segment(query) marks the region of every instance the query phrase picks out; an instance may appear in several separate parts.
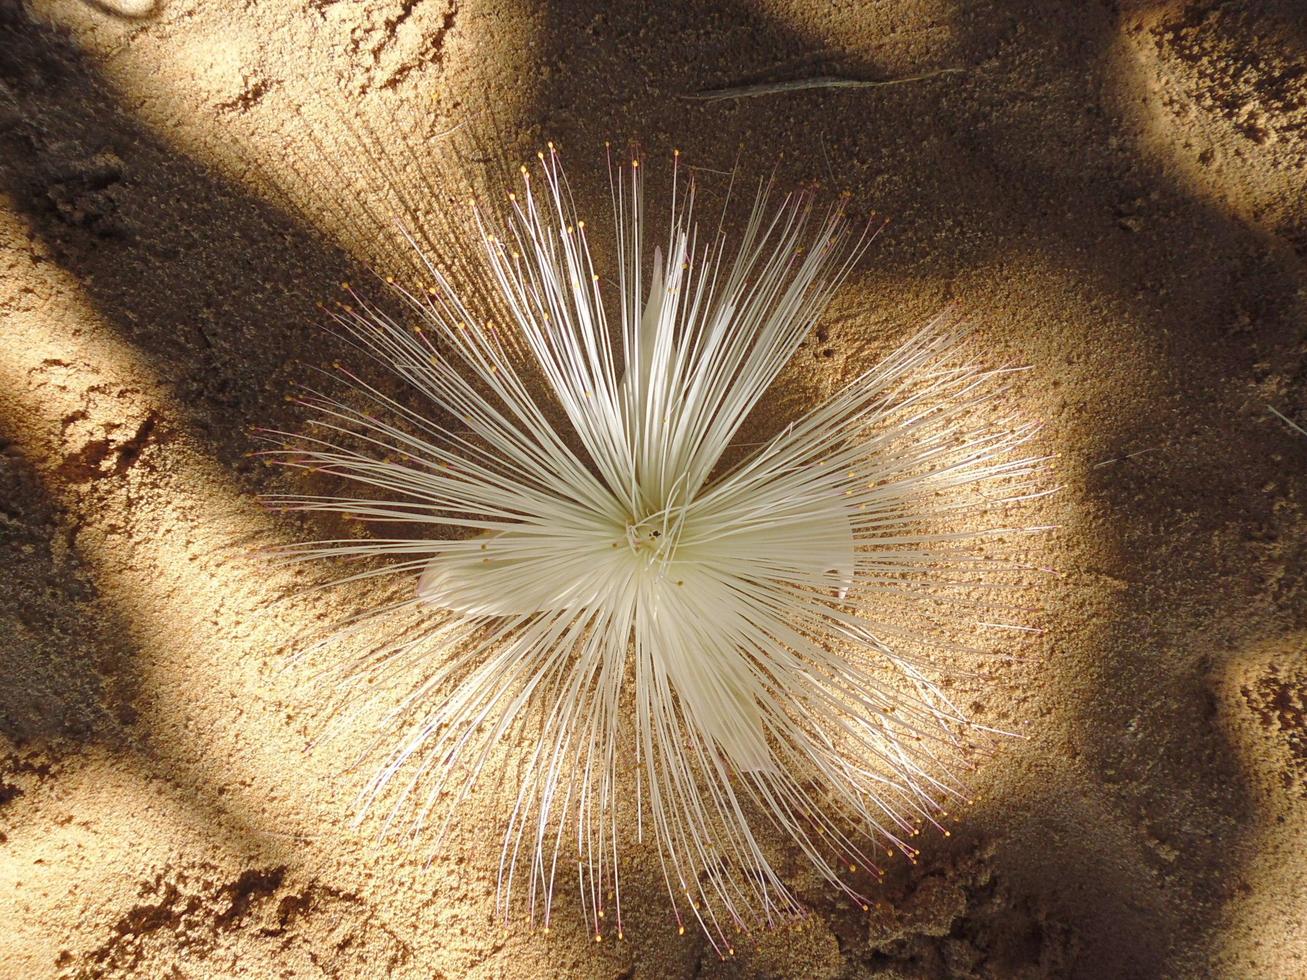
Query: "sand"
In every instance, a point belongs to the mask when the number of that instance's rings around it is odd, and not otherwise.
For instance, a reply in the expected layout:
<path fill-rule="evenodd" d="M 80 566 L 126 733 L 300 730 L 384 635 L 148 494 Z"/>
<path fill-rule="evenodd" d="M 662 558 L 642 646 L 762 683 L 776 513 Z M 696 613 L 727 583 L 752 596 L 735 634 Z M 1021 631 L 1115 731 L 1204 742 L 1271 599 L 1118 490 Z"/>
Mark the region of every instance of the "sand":
<path fill-rule="evenodd" d="M 519 4 L 510 0 L 315 0 L 304 2 L 53 0 L 0 7 L 0 976 L 9 977 L 193 976 L 370 977 L 1293 977 L 1307 974 L 1307 601 L 1307 274 L 1307 18 L 1298 2 L 727 2 L 710 5 Z M 1040 421 L 1060 492 L 1038 506 L 1040 559 L 1059 570 L 1032 599 L 1044 635 L 1011 644 L 1021 658 L 975 694 L 983 721 L 1018 727 L 976 775 L 979 800 L 911 866 L 896 866 L 868 915 L 794 877 L 813 914 L 792 926 L 747 938 L 724 963 L 694 929 L 678 936 L 655 883 L 634 870 L 624 940 L 597 944 L 565 908 L 550 935 L 494 920 L 494 827 L 471 813 L 458 851 L 425 867 L 426 853 L 353 826 L 350 734 L 306 752 L 321 723 L 304 670 L 282 667 L 302 636 L 337 619 L 349 598 L 288 598 L 304 575 L 270 568 L 256 549 L 305 537 L 315 525 L 263 511 L 255 495 L 294 485 L 248 456 L 252 426 L 301 428 L 305 412 L 284 394 L 333 353 L 316 306 L 395 258 L 390 216 L 419 217 L 439 243 L 459 240 L 447 198 L 498 183 L 547 139 L 562 147 L 581 207 L 605 215 L 604 141 L 637 142 L 654 162 L 678 147 L 689 165 L 823 184 L 892 219 L 794 368 L 818 390 L 881 353 L 949 304 L 969 317 L 988 360 L 1026 364 L 1013 404 Z M 892 79 L 945 68 L 962 71 L 891 87 L 805 90 L 710 102 L 682 98 L 700 91 L 816 77 Z"/>

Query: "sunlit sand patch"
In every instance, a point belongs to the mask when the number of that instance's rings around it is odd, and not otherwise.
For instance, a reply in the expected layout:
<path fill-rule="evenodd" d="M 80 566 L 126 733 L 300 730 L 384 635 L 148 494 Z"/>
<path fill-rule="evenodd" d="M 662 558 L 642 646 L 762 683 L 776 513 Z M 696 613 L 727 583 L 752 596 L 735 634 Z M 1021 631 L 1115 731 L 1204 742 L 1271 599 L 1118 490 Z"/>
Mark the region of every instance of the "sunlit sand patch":
<path fill-rule="evenodd" d="M 323 883 L 328 903 L 348 892 L 364 910 L 337 908 L 350 930 L 398 910 L 425 923 L 410 940 L 441 948 L 440 961 L 461 975 L 483 960 L 489 942 L 503 944 L 504 932 L 477 913 L 493 903 L 494 874 L 465 871 L 454 858 L 430 865 L 430 852 L 402 841 L 379 848 L 364 831 L 350 830 L 351 802 L 364 777 L 354 764 L 368 711 L 353 717 L 340 738 L 321 741 L 312 677 L 325 661 L 311 657 L 295 669 L 282 669 L 300 642 L 341 619 L 341 594 L 295 594 L 315 580 L 277 567 L 261 551 L 285 534 L 212 458 L 212 451 L 189 427 L 187 413 L 146 358 L 117 336 L 85 298 L 74 278 L 45 261 L 23 270 L 29 289 L 9 305 L 0 355 L 0 421 L 58 506 L 73 517 L 72 541 L 100 597 L 124 623 L 139 679 L 129 743 L 93 749 L 94 761 L 69 763 L 70 773 L 85 763 L 87 784 L 136 785 L 123 796 L 164 794 L 173 809 L 142 808 L 130 832 L 151 846 L 111 845 L 122 873 L 151 881 L 166 870 L 154 859 L 155 846 L 179 856 L 173 865 L 184 868 L 212 860 L 239 876 L 243 858 L 212 843 L 239 837 L 276 854 L 289 871 Z M 41 835 L 66 770 L 11 804 L 15 818 L 32 824 L 32 861 L 69 860 L 72 842 Z M 41 924 L 67 901 L 85 866 L 78 857 L 67 875 L 52 878 L 23 914 Z M 582 959 L 572 975 L 586 975 L 591 958 L 577 920 L 556 930 Z M 105 907 L 104 922 L 78 939 L 101 936 L 115 915 L 128 915 L 131 893 L 117 889 Z M 0 241 L 26 240 L 26 229 L 4 204 Z M 494 836 L 472 809 L 461 837 Z M 174 818 L 207 824 L 208 834 L 175 834 Z M 371 955 L 395 941 L 394 930 L 382 929 L 368 941 Z M 529 949 L 548 941 L 518 930 Z M 331 934 L 331 922 L 323 922 L 315 942 Z M 87 814 L 107 796 L 86 799 Z M 379 714 L 392 706 L 383 702 L 368 709 Z M 183 804 L 200 816 L 177 816 Z M 455 841 L 474 854 L 475 841 Z M 357 636 L 358 650 L 372 641 Z"/>
<path fill-rule="evenodd" d="M 109 18 L 82 0 L 40 0 L 32 5 L 38 17 L 66 29 L 115 98 L 163 143 L 270 204 L 291 213 L 358 260 L 380 267 L 405 263 L 409 254 L 393 231 L 396 220 L 434 230 L 447 210 L 448 194 L 467 195 L 467 186 L 452 188 L 442 176 L 449 168 L 445 152 L 451 137 L 478 133 L 505 158 L 489 166 L 515 166 L 526 145 L 515 151 L 508 144 L 524 136 L 511 122 L 524 114 L 533 94 L 528 53 L 539 27 L 537 14 L 508 8 L 498 11 L 495 32 L 472 48 L 455 28 L 456 3 L 410 4 L 404 16 L 388 16 L 381 5 L 342 3 L 318 5 L 316 15 L 234 18 L 212 5 L 162 5 L 147 32 L 136 38 L 137 23 Z M 496 84 L 493 99 L 486 96 L 492 79 Z"/>
<path fill-rule="evenodd" d="M 73 279 L 46 262 L 33 289 L 15 302 L 6 318 L 6 343 L 0 353 L 0 408 L 4 424 L 59 506 L 74 516 L 71 543 L 88 566 L 100 596 L 126 622 L 142 683 L 136 706 L 145 738 L 179 768 L 179 777 L 224 798 L 226 806 L 271 829 L 287 830 L 288 810 L 301 809 L 323 791 L 307 779 L 289 786 L 266 777 L 303 748 L 302 736 L 282 720 L 294 683 L 270 670 L 297 622 L 312 623 L 315 612 L 309 603 L 274 604 L 297 584 L 289 575 L 271 572 L 252 549 L 278 534 L 258 508 L 207 455 L 203 443 L 190 432 L 186 415 L 144 357 L 116 337 L 86 302 Z M 22 235 L 19 220 L 6 215 L 0 236 Z"/>
<path fill-rule="evenodd" d="M 1295 224 L 1302 192 L 1303 154 L 1295 135 L 1307 124 L 1307 80 L 1292 59 L 1297 27 L 1283 19 L 1227 7 L 1191 10 L 1192 4 L 1160 4 L 1128 17 L 1131 29 L 1125 33 L 1119 56 L 1121 101 L 1137 127 L 1140 146 L 1189 193 L 1249 223 L 1285 238 L 1295 250 L 1307 249 L 1307 229 Z M 1262 52 L 1253 59 L 1246 54 L 1255 47 Z M 1140 219 L 1127 214 L 1122 220 L 1127 224 Z"/>
<path fill-rule="evenodd" d="M 1229 975 L 1260 976 L 1295 976 L 1307 971 L 1307 922 L 1301 912 L 1307 905 L 1307 667 L 1307 634 L 1288 635 L 1231 656 L 1213 682 L 1218 701 L 1218 719 L 1254 793 L 1253 815 L 1237 845 L 1243 857 L 1238 881 L 1232 883 L 1230 907 L 1219 948 Z"/>
<path fill-rule="evenodd" d="M 50 976 L 52 967 L 66 966 L 79 959 L 100 960 L 105 967 L 126 967 L 138 951 L 149 962 L 181 962 L 186 955 L 172 944 L 178 935 L 193 934 L 195 941 L 219 943 L 217 919 L 231 911 L 241 866 L 279 870 L 282 881 L 296 841 L 290 835 L 254 832 L 226 822 L 222 813 L 197 804 L 189 790 L 150 771 L 151 761 L 95 747 L 58 762 L 51 776 L 58 789 L 42 791 L 45 820 L 19 819 L 9 826 L 0 868 L 0 915 L 7 924 L 4 946 L 6 971 L 11 975 Z M 56 938 L 50 928 L 52 916 L 74 904 L 83 930 Z M 213 893 L 208 912 L 197 908 L 185 893 L 192 889 Z"/>

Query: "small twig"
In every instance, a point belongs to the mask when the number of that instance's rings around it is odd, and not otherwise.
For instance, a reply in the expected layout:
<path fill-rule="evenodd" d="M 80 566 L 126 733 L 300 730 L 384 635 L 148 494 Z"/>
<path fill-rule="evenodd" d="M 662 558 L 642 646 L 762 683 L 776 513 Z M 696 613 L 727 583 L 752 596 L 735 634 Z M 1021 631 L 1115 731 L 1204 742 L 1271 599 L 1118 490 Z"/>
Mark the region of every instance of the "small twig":
<path fill-rule="evenodd" d="M 813 78 L 739 86 L 708 90 L 682 95 L 684 99 L 710 102 L 775 94 L 818 88 L 871 88 L 891 86 L 930 79 L 944 75 L 964 72 L 962 68 L 950 67 L 910 76 L 880 80 L 872 80 L 830 76 L 821 76 Z"/>
<path fill-rule="evenodd" d="M 1267 405 L 1268 410 L 1292 428 L 1303 435 L 1307 436 L 1307 430 L 1290 419 L 1271 405 Z"/>
<path fill-rule="evenodd" d="M 1102 461 L 1093 465 L 1091 468 L 1097 468 L 1152 452 L 1159 451 L 1161 447 L 1152 447 L 1134 452 L 1118 457 Z"/>
<path fill-rule="evenodd" d="M 826 145 L 826 134 L 823 126 L 821 133 L 820 145 L 826 169 L 832 185 L 834 185 L 838 183 L 835 177 Z"/>
<path fill-rule="evenodd" d="M 465 118 L 452 127 L 434 135 L 432 138 L 436 140 L 443 139 L 456 133 L 464 127 L 467 123 L 469 119 Z"/>

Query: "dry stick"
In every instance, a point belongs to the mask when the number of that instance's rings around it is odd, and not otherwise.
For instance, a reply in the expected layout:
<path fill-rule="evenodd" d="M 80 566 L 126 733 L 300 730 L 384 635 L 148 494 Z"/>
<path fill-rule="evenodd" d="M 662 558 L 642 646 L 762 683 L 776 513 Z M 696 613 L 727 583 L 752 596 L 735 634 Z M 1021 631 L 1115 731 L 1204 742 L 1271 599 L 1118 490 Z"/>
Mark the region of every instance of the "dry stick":
<path fill-rule="evenodd" d="M 827 76 L 708 90 L 680 96 L 685 99 L 709 102 L 774 94 L 817 88 L 870 88 L 891 86 L 929 79 L 947 74 L 960 73 L 965 69 L 954 67 L 949 67 L 911 76 L 880 80 L 872 80 Z"/>
<path fill-rule="evenodd" d="M 1303 435 L 1307 435 L 1307 430 L 1290 419 L 1278 410 L 1272 406 L 1267 405 L 1268 410 L 1292 428 Z"/>
<path fill-rule="evenodd" d="M 1126 460 L 1145 454 L 1157 451 L 1162 447 L 1152 447 L 1134 452 L 1122 456 L 1101 461 L 1093 465 L 1091 468 L 1098 468 L 1109 464 Z"/>
<path fill-rule="evenodd" d="M 832 185 L 838 183 L 835 176 L 827 150 L 826 143 L 826 136 L 824 128 L 821 131 L 820 145 L 826 169 Z"/>

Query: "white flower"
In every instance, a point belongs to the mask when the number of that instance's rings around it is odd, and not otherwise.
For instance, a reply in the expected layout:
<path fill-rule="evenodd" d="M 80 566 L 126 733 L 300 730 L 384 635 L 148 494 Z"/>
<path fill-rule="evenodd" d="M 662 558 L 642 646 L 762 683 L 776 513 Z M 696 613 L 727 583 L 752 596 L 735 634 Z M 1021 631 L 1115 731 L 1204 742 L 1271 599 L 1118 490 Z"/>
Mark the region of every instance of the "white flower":
<path fill-rule="evenodd" d="M 500 742 L 530 732 L 514 804 L 505 816 L 499 902 L 504 915 L 524 888 L 531 917 L 548 925 L 557 867 L 575 842 L 581 897 L 598 937 L 608 908 L 621 935 L 619 852 L 623 837 L 653 835 L 679 923 L 687 909 L 722 947 L 729 932 L 798 912 L 798 902 L 767 856 L 769 837 L 789 838 L 833 885 L 864 902 L 858 882 L 877 871 L 872 849 L 916 854 L 908 839 L 963 789 L 946 770 L 973 727 L 926 675 L 923 652 L 960 649 L 936 614 L 1001 578 L 975 544 L 1000 529 L 982 516 L 1023 495 L 1038 459 L 1011 457 L 1032 427 L 986 417 L 992 376 L 956 360 L 956 331 L 933 325 L 813 410 L 749 447 L 735 445 L 747 418 L 763 403 L 866 243 L 836 207 L 819 213 L 806 193 L 774 205 L 764 188 L 734 249 L 721 232 L 705 237 L 692 220 L 694 190 L 673 187 L 669 232 L 648 263 L 640 161 L 615 167 L 616 254 L 608 281 L 599 276 L 552 147 L 512 200 L 503 231 L 481 225 L 486 269 L 501 312 L 468 308 L 432 257 L 423 257 L 430 288 L 400 292 L 418 325 L 410 329 L 357 298 L 337 316 L 354 343 L 427 399 L 421 412 L 348 375 L 371 409 L 318 395 L 320 435 L 288 450 L 287 461 L 357 481 L 366 497 L 289 497 L 280 503 L 411 527 L 406 537 L 317 542 L 292 549 L 293 557 L 396 556 L 390 570 L 416 576 L 415 590 L 397 606 L 421 611 L 429 627 L 370 661 L 372 671 L 410 670 L 412 690 L 390 715 L 408 730 L 366 794 L 371 801 L 405 771 L 400 800 L 418 791 L 416 827 L 441 808 L 440 841 Z"/>

